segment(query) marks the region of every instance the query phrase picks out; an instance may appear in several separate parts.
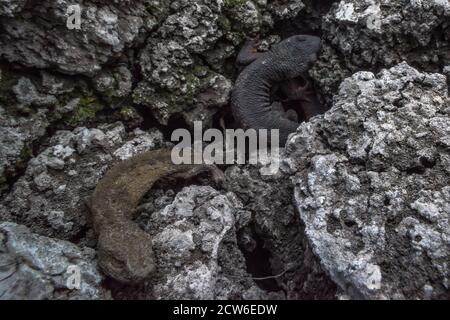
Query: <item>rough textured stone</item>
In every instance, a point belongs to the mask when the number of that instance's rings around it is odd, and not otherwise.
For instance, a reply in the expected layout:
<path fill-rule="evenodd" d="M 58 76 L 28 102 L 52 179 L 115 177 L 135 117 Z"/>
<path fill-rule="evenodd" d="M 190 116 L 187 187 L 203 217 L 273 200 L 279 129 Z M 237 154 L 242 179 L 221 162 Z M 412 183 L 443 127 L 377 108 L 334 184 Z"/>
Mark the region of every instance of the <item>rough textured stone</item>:
<path fill-rule="evenodd" d="M 375 75 L 369 72 L 359 72 L 344 81 L 330 111 L 301 126 L 287 145 L 283 166 L 284 170 L 294 175 L 296 205 L 306 229 L 306 236 L 313 250 L 334 281 L 350 296 L 356 298 L 449 298 L 449 267 L 450 255 L 449 218 L 450 104 L 445 76 L 438 74 L 422 73 L 403 63 Z"/>
<path fill-rule="evenodd" d="M 47 120 L 45 116 L 45 112 L 40 111 L 30 116 L 12 117 L 4 108 L 0 103 L 0 191 L 1 192 L 7 187 L 6 182 L 17 174 L 18 171 L 26 166 L 26 163 L 31 155 L 31 146 L 34 141 L 43 136 L 48 125 Z"/>
<path fill-rule="evenodd" d="M 324 27 L 327 31 L 326 37 L 342 53 L 349 57 L 354 64 L 359 65 L 367 64 L 372 65 L 379 63 L 386 66 L 406 60 L 410 62 L 416 62 L 436 64 L 440 61 L 448 61 L 448 38 L 450 10 L 450 4 L 446 1 L 424 1 L 420 0 L 408 1 L 404 0 L 396 1 L 371 0 L 359 1 L 346 0 L 338 3 L 324 20 Z M 437 50 L 422 50 L 431 47 Z"/>
<path fill-rule="evenodd" d="M 4 222 L 0 224 L 0 299 L 4 300 L 15 299 L 97 299 L 103 299 L 108 297 L 107 293 L 100 285 L 103 278 L 97 269 L 94 250 L 90 248 L 80 248 L 69 242 L 56 240 L 31 233 L 26 227 L 12 223 Z M 80 276 L 79 288 L 76 281 L 70 278 L 74 273 L 74 269 Z"/>
<path fill-rule="evenodd" d="M 114 161 L 126 159 L 136 153 L 162 146 L 161 134 L 155 131 L 152 135 L 138 130 L 130 134 L 126 134 L 123 123 L 110 124 L 91 129 L 81 127 L 71 131 L 59 131 L 51 139 L 50 146 L 43 151 L 29 162 L 25 173 L 14 185 L 11 191 L 0 204 L 0 216 L 2 220 L 11 220 L 29 226 L 32 231 L 48 236 L 55 236 L 62 239 L 72 239 L 86 232 L 88 213 L 85 203 L 85 199 L 95 187 L 98 181 Z M 92 241 L 92 233 L 88 238 L 83 241 Z"/>
<path fill-rule="evenodd" d="M 160 123 L 166 125 L 173 114 L 181 113 L 189 124 L 193 124 L 192 118 L 210 124 L 214 113 L 217 112 L 217 108 L 225 105 L 228 101 L 228 97 L 231 90 L 231 82 L 223 76 L 198 63 L 183 46 L 172 40 L 161 40 L 161 42 L 150 43 L 142 52 L 141 63 L 146 80 L 140 82 L 133 95 L 134 102 L 151 108 L 152 112 Z"/>
<path fill-rule="evenodd" d="M 156 299 L 262 299 L 282 297 L 281 293 L 267 293 L 259 288 L 245 271 L 245 260 L 238 248 L 235 223 L 247 214 L 242 205 L 233 193 L 222 194 L 208 186 L 191 186 L 183 189 L 173 197 L 173 191 L 168 191 L 152 203 L 144 204 L 144 209 L 141 214 L 150 216 L 145 228 L 152 236 L 158 268 L 157 274 L 153 276 L 151 281 L 152 293 Z M 148 207 L 162 207 L 153 213 L 145 210 Z"/>
<path fill-rule="evenodd" d="M 223 35 L 223 29 L 221 25 L 223 2 L 198 0 L 189 2 L 176 0 L 170 4 L 170 13 L 158 29 L 157 36 L 148 40 L 147 44 L 140 54 L 140 65 L 144 80 L 140 82 L 134 93 L 134 102 L 150 107 L 159 122 L 166 125 L 173 114 L 182 113 L 186 121 L 191 124 L 194 117 L 198 120 L 203 120 L 207 123 L 211 123 L 214 110 L 208 110 L 209 107 L 220 107 L 226 104 L 231 87 L 230 81 L 221 75 L 211 70 L 201 62 L 199 55 L 211 48 Z"/>
<path fill-rule="evenodd" d="M 101 72 L 93 79 L 96 90 L 101 93 L 103 97 L 108 99 L 110 101 L 115 102 L 114 98 L 120 98 L 122 99 L 126 97 L 131 93 L 132 89 L 132 75 L 129 69 L 125 66 L 118 66 L 118 67 L 105 70 Z"/>
<path fill-rule="evenodd" d="M 70 126 L 74 127 L 81 122 L 87 123 L 93 120 L 99 110 L 104 107 L 87 87 L 86 81 L 79 79 L 71 79 L 67 77 L 42 71 L 38 74 L 33 73 L 26 77 L 26 71 L 16 71 L 8 68 L 0 69 L 0 144 L 2 151 L 0 155 L 0 189 L 5 189 L 5 182 L 11 183 L 24 168 L 29 159 L 33 156 L 33 152 L 38 149 L 40 141 L 44 140 L 48 132 L 53 131 L 57 123 L 63 123 L 64 127 Z"/>
<path fill-rule="evenodd" d="M 269 4 L 265 1 L 245 1 L 237 0 L 215 1 L 197 0 L 193 1 L 175 0 L 170 5 L 169 14 L 157 29 L 156 36 L 149 38 L 140 55 L 140 66 L 144 79 L 140 81 L 134 93 L 134 102 L 150 108 L 159 122 L 166 126 L 173 115 L 181 116 L 187 124 L 192 126 L 194 120 L 202 120 L 206 126 L 211 126 L 214 114 L 228 103 L 228 97 L 232 86 L 230 80 L 217 71 L 223 71 L 227 60 L 237 52 L 236 47 L 239 47 L 247 35 L 256 35 L 272 25 L 278 19 L 296 16 L 304 6 L 301 1 L 279 1 Z"/>
<path fill-rule="evenodd" d="M 221 194 L 210 187 L 198 187 L 192 186 L 184 189 L 176 195 L 172 203 L 152 215 L 147 230 L 153 234 L 153 243 L 157 256 L 159 272 L 163 276 L 160 281 L 154 284 L 153 291 L 158 299 L 230 299 L 237 298 L 256 299 L 267 298 L 266 293 L 257 287 L 245 271 L 245 262 L 237 246 L 235 222 L 243 213 L 242 205 L 233 194 Z"/>
<path fill-rule="evenodd" d="M 239 223 L 239 243 L 248 261 L 248 269 L 255 277 L 274 277 L 268 280 L 257 283 L 264 288 L 283 290 L 288 299 L 332 299 L 337 291 L 334 284 L 323 271 L 304 238 L 304 227 L 297 215 L 293 203 L 293 188 L 289 182 L 289 178 L 281 172 L 275 175 L 261 175 L 261 167 L 257 166 L 235 167 L 226 170 L 229 187 L 245 205 L 243 207 L 251 213 L 245 222 Z"/>
<path fill-rule="evenodd" d="M 403 61 L 407 61 L 411 65 L 432 72 L 441 72 L 442 68 L 450 63 L 450 5 L 449 1 L 433 0 L 428 1 L 420 0 L 362 0 L 343 0 L 335 3 L 333 7 L 323 19 L 322 29 L 325 46 L 322 57 L 313 69 L 312 73 L 316 81 L 320 82 L 322 91 L 330 98 L 332 94 L 337 93 L 337 89 L 341 81 L 355 72 L 361 70 L 378 70 L 393 66 Z"/>
<path fill-rule="evenodd" d="M 16 62 L 30 67 L 41 68 L 55 68 L 62 72 L 72 74 L 84 74 L 91 75 L 100 70 L 102 65 L 117 56 L 134 42 L 138 35 L 140 30 L 147 27 L 145 22 L 150 16 L 145 7 L 145 1 L 132 1 L 124 0 L 111 2 L 105 1 L 83 1 L 64 0 L 60 1 L 41 1 L 38 6 L 32 1 L 25 1 L 19 6 L 9 5 L 0 12 L 4 12 L 11 17 L 0 17 L 0 25 L 4 31 L 0 36 L 0 57 L 10 62 Z M 82 11 L 81 20 L 81 30 L 69 30 L 66 25 L 69 16 L 68 9 L 72 5 L 80 5 Z"/>
<path fill-rule="evenodd" d="M 287 1 L 267 1 L 268 5 L 269 12 L 271 12 L 276 20 L 286 20 L 294 18 L 298 15 L 303 8 L 305 8 L 305 4 L 300 0 L 289 0 Z"/>
<path fill-rule="evenodd" d="M 3 0 L 0 4 L 0 16 L 2 16 L 13 17 L 15 13 L 20 12 L 26 4 L 27 0 Z"/>
<path fill-rule="evenodd" d="M 301 0 L 275 1 L 243 1 L 239 0 L 213 1 L 199 0 L 189 1 L 181 0 L 167 1 L 141 0 L 132 2 L 125 0 L 113 2 L 86 0 L 81 3 L 69 0 L 59 2 L 45 1 L 36 6 L 30 1 L 9 1 L 2 4 L 4 17 L 0 17 L 0 23 L 5 31 L 0 37 L 0 57 L 9 62 L 42 69 L 54 69 L 68 74 L 95 76 L 93 84 L 98 93 L 113 107 L 121 102 L 121 98 L 127 96 L 133 86 L 129 68 L 137 64 L 135 57 L 140 56 L 139 67 L 143 76 L 134 91 L 134 103 L 149 107 L 160 124 L 167 125 L 172 116 L 177 119 L 181 118 L 191 126 L 194 120 L 203 120 L 206 126 L 211 126 L 215 113 L 227 103 L 231 85 L 230 79 L 217 71 L 222 71 L 229 58 L 233 56 L 247 35 L 265 32 L 281 19 L 289 19 L 295 16 L 305 7 Z M 66 26 L 69 5 L 81 4 L 82 16 L 80 30 L 69 30 Z M 114 65 L 116 60 L 127 63 L 129 67 Z M 73 127 L 84 124 L 82 119 L 76 123 L 70 123 Z"/>

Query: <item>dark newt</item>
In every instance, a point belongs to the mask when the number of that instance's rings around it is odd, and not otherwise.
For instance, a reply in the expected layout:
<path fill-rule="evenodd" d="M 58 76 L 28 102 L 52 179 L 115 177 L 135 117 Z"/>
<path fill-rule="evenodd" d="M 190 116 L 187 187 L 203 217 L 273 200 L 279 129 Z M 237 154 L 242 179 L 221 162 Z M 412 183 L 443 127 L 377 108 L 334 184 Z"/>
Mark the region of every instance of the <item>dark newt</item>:
<path fill-rule="evenodd" d="M 279 85 L 279 91 L 282 93 L 283 97 L 282 101 L 290 103 L 298 104 L 303 114 L 305 122 L 306 121 L 319 114 L 322 114 L 328 110 L 325 105 L 321 104 L 313 87 L 310 81 L 307 76 L 302 76 L 297 78 L 286 81 Z"/>
<path fill-rule="evenodd" d="M 225 178 L 222 172 L 216 167 L 212 165 L 176 165 L 172 163 L 170 149 L 161 149 L 146 152 L 132 157 L 119 163 L 110 169 L 97 185 L 95 190 L 89 200 L 88 205 L 92 213 L 93 227 L 98 238 L 97 249 L 99 266 L 105 274 L 121 282 L 128 283 L 134 283 L 144 280 L 155 270 L 155 263 L 152 248 L 152 240 L 149 234 L 142 230 L 132 219 L 132 214 L 142 198 L 152 187 L 155 182 L 166 177 L 187 179 L 205 171 L 209 171 L 214 181 L 219 184 L 223 183 Z"/>
<path fill-rule="evenodd" d="M 294 79 L 298 78 L 305 74 L 311 67 L 317 59 L 317 55 L 321 48 L 321 41 L 319 37 L 304 35 L 297 35 L 286 39 L 274 46 L 267 53 L 256 52 L 255 45 L 256 40 L 248 41 L 238 56 L 238 62 L 243 65 L 249 64 L 240 74 L 237 79 L 231 97 L 231 104 L 233 115 L 243 129 L 251 128 L 256 129 L 279 129 L 280 139 L 280 146 L 284 145 L 289 135 L 297 130 L 299 123 L 280 109 L 278 102 L 272 102 L 273 91 L 283 83 L 295 85 Z M 317 101 L 310 98 L 303 102 L 302 107 L 308 117 L 315 113 L 321 113 L 317 109 Z M 305 93 L 301 87 L 297 90 L 285 90 L 290 100 L 305 98 Z"/>

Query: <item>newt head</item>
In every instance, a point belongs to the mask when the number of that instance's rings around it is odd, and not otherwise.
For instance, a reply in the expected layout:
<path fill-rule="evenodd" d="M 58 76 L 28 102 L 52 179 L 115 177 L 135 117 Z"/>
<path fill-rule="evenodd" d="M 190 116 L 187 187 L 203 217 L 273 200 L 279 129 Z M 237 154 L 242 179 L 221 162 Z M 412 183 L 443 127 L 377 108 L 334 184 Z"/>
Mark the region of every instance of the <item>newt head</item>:
<path fill-rule="evenodd" d="M 277 45 L 275 50 L 280 62 L 282 62 L 285 66 L 286 79 L 292 79 L 297 77 L 311 68 L 318 58 L 318 54 L 322 47 L 321 40 L 319 37 L 307 35 L 295 35 L 284 40 Z"/>
<path fill-rule="evenodd" d="M 155 265 L 152 248 L 152 240 L 150 236 L 136 225 L 128 223 L 115 223 L 110 225 L 100 231 L 98 242 L 99 266 L 105 274 L 123 283 L 137 283 L 147 278 L 155 270 Z"/>

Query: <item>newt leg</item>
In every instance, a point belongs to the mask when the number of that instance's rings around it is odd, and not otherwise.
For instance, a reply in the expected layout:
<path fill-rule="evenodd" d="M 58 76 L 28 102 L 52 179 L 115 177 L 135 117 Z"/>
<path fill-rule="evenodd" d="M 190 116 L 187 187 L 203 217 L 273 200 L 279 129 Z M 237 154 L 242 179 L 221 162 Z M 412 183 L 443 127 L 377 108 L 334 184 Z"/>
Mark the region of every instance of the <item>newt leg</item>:
<path fill-rule="evenodd" d="M 285 114 L 287 118 L 288 119 L 295 122 L 299 122 L 299 120 L 298 115 L 296 111 L 292 109 L 288 109 L 290 110 L 287 110 Z"/>
<path fill-rule="evenodd" d="M 302 81 L 299 79 L 291 79 L 291 80 L 284 82 L 280 87 L 285 98 L 284 101 L 302 100 L 312 92 L 313 92 L 312 86 L 311 86 L 309 81 Z"/>
<path fill-rule="evenodd" d="M 302 110 L 306 119 L 307 120 L 308 120 L 314 116 L 320 114 L 324 113 L 326 110 L 319 101 L 315 93 L 313 92 L 309 92 L 311 93 L 306 94 L 300 102 Z"/>
<path fill-rule="evenodd" d="M 237 58 L 237 64 L 241 66 L 246 66 L 250 64 L 262 56 L 263 53 L 257 51 L 257 48 L 260 42 L 258 38 L 253 38 L 247 40 L 243 47 L 240 51 Z"/>
<path fill-rule="evenodd" d="M 297 122 L 298 122 L 298 115 L 296 111 L 292 109 L 285 111 L 282 103 L 277 101 L 276 101 L 272 103 L 271 107 L 272 111 L 274 111 L 281 114 L 282 115 L 284 115 L 284 117 L 292 121 Z"/>
<path fill-rule="evenodd" d="M 284 109 L 282 103 L 278 101 L 274 101 L 271 105 L 271 109 L 274 111 L 284 112 Z"/>
<path fill-rule="evenodd" d="M 280 87 L 285 97 L 284 101 L 298 101 L 303 112 L 306 121 L 314 116 L 320 114 L 324 113 L 326 109 L 319 101 L 315 92 L 310 82 L 302 78 L 296 78 L 283 83 Z"/>
<path fill-rule="evenodd" d="M 187 180 L 193 178 L 198 175 L 204 172 L 208 172 L 210 175 L 213 181 L 218 187 L 225 188 L 226 177 L 223 172 L 219 168 L 214 165 L 195 165 L 188 170 L 176 173 L 174 173 L 170 178 L 179 179 L 177 178 Z"/>

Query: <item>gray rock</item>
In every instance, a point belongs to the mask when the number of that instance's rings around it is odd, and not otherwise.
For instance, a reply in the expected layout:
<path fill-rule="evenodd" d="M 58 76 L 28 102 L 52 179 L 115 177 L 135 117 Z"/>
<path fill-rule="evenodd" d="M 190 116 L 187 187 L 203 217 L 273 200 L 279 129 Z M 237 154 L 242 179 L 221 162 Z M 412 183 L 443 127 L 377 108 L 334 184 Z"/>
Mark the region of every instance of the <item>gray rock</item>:
<path fill-rule="evenodd" d="M 110 101 L 114 101 L 114 98 L 124 98 L 130 94 L 132 87 L 132 75 L 130 71 L 127 67 L 123 66 L 118 66 L 118 67 L 110 69 L 103 71 L 93 79 L 96 90 L 102 94 L 102 96 L 106 98 Z"/>
<path fill-rule="evenodd" d="M 450 93 L 450 65 L 447 66 L 446 65 L 443 69 L 443 75 L 444 73 L 447 77 L 447 81 L 449 85 L 449 89 L 448 89 Z"/>
<path fill-rule="evenodd" d="M 359 72 L 344 81 L 330 111 L 302 125 L 288 142 L 283 162 L 283 170 L 293 175 L 295 186 L 295 202 L 305 227 L 305 234 L 314 252 L 325 269 L 346 294 L 353 298 L 424 299 L 448 298 L 450 249 L 449 224 L 449 170 L 450 104 L 445 76 L 438 74 L 422 73 L 403 63 L 375 75 L 369 72 Z"/>
<path fill-rule="evenodd" d="M 148 132 L 143 131 L 139 129 L 133 131 L 134 138 L 128 141 L 119 148 L 114 151 L 113 155 L 120 160 L 124 160 L 129 158 L 135 155 L 149 150 L 156 149 L 164 145 L 163 136 L 161 132 L 155 129 Z"/>
<path fill-rule="evenodd" d="M 58 131 L 50 140 L 49 146 L 34 158 L 29 161 L 26 171 L 13 186 L 12 190 L 0 203 L 0 219 L 13 221 L 28 226 L 33 232 L 62 239 L 69 240 L 87 231 L 88 212 L 85 201 L 95 187 L 98 181 L 114 162 L 125 159 L 139 152 L 160 147 L 161 139 L 161 133 L 154 131 L 150 134 L 139 131 L 127 134 L 122 123 L 117 123 L 110 125 L 104 125 L 97 128 L 89 129 L 81 127 L 71 131 Z M 82 242 L 92 244 L 93 236 L 89 231 L 87 236 L 82 238 Z"/>
<path fill-rule="evenodd" d="M 336 291 L 336 286 L 325 273 L 305 240 L 304 227 L 297 215 L 293 203 L 293 188 L 289 182 L 289 177 L 280 172 L 274 175 L 261 175 L 261 167 L 259 166 L 232 167 L 226 171 L 227 180 L 230 188 L 244 204 L 244 209 L 251 213 L 247 218 L 238 223 L 240 245 L 247 258 L 250 270 L 259 277 L 274 277 L 272 279 L 258 283 L 264 287 L 281 289 L 285 292 L 288 299 L 334 299 Z M 262 264 L 257 255 L 267 256 Z"/>
<path fill-rule="evenodd" d="M 74 79 L 56 74 L 43 71 L 38 74 L 12 70 L 5 67 L 0 73 L 0 144 L 2 152 L 0 154 L 0 191 L 6 188 L 5 182 L 10 182 L 16 180 L 19 173 L 23 171 L 29 159 L 33 156 L 33 152 L 40 149 L 39 142 L 45 139 L 48 132 L 52 132 L 54 128 L 60 126 L 61 122 L 72 125 L 81 122 L 92 121 L 97 111 L 103 107 L 88 88 L 85 79 Z"/>
<path fill-rule="evenodd" d="M 123 0 L 112 3 L 101 1 L 85 1 L 81 3 L 71 0 L 64 0 L 60 1 L 41 1 L 38 7 L 30 2 L 17 2 L 2 4 L 0 12 L 9 16 L 8 18 L 0 17 L 0 21 L 3 31 L 0 37 L 0 56 L 5 60 L 36 68 L 55 68 L 62 72 L 72 74 L 84 74 L 91 75 L 100 70 L 101 66 L 113 58 L 119 56 L 124 49 L 132 45 L 142 28 L 146 28 L 145 20 L 151 16 L 146 10 L 144 1 L 133 1 Z M 66 25 L 69 17 L 68 8 L 72 5 L 81 5 L 81 30 L 70 30 Z"/>
<path fill-rule="evenodd" d="M 0 188 L 0 192 L 6 188 L 6 182 L 15 176 L 20 169 L 24 168 L 32 153 L 31 147 L 32 143 L 44 135 L 48 124 L 44 110 L 40 110 L 33 114 L 26 116 L 10 116 L 0 103 Z"/>
<path fill-rule="evenodd" d="M 38 93 L 35 86 L 29 79 L 25 78 L 20 78 L 17 84 L 13 87 L 13 91 L 16 95 L 17 101 L 22 104 L 26 106 L 46 106 L 53 105 L 57 103 L 57 101 L 55 97 L 51 95 L 43 95 Z"/>
<path fill-rule="evenodd" d="M 305 8 L 305 4 L 300 0 L 289 0 L 285 1 L 270 1 L 269 10 L 272 14 L 276 20 L 286 20 L 294 18 L 299 14 L 301 10 Z"/>
<path fill-rule="evenodd" d="M 235 224 L 246 213 L 243 209 L 242 205 L 233 193 L 222 194 L 208 186 L 191 186 L 183 189 L 170 201 L 170 196 L 173 192 L 162 196 L 167 199 L 161 202 L 162 198 L 155 199 L 155 205 L 162 208 L 152 213 L 144 210 L 144 214 L 151 215 L 145 229 L 153 236 L 153 246 L 155 253 L 158 267 L 157 274 L 150 279 L 152 293 L 156 299 L 262 299 L 282 297 L 281 293 L 268 293 L 258 287 L 245 270 L 245 261 L 238 247 Z"/>
<path fill-rule="evenodd" d="M 13 17 L 15 13 L 17 13 L 21 11 L 25 5 L 27 1 L 28 0 L 2 0 L 0 4 L 0 16 Z"/>
<path fill-rule="evenodd" d="M 97 269 L 94 250 L 89 248 L 80 248 L 69 242 L 55 240 L 32 233 L 24 226 L 3 221 L 0 225 L 0 300 L 20 299 L 33 300 L 52 299 L 104 299 L 108 297 L 107 292 L 100 286 L 103 278 Z M 79 275 L 79 279 L 73 278 Z"/>
<path fill-rule="evenodd" d="M 449 39 L 448 35 L 449 27 L 447 23 L 450 16 L 450 4 L 446 1 L 408 1 L 404 0 L 392 1 L 369 0 L 359 1 L 346 0 L 338 3 L 324 19 L 324 28 L 326 32 L 326 38 L 344 54 L 356 65 L 373 65 L 380 63 L 385 66 L 389 66 L 407 59 L 408 63 L 419 62 L 423 64 L 436 64 L 443 61 L 449 61 L 450 57 L 447 52 Z M 422 50 L 430 47 L 437 50 Z"/>
<path fill-rule="evenodd" d="M 450 77 L 449 1 L 432 0 L 343 0 L 334 3 L 327 14 L 328 3 L 294 0 L 194 0 L 82 1 L 82 30 L 69 30 L 66 26 L 68 5 L 79 4 L 72 0 L 48 1 L 3 0 L 0 4 L 0 58 L 7 63 L 0 74 L 0 188 L 0 221 L 15 221 L 0 224 L 0 296 L 8 298 L 104 298 L 93 251 L 45 236 L 75 241 L 80 246 L 95 247 L 95 240 L 87 222 L 88 212 L 83 202 L 112 163 L 150 149 L 168 146 L 159 130 L 133 130 L 140 117 L 130 103 L 149 108 L 162 126 L 182 119 L 189 125 L 200 119 L 207 128 L 220 110 L 227 105 L 233 74 L 232 63 L 246 36 L 262 35 L 261 51 L 289 33 L 321 33 L 324 41 L 321 57 L 309 73 L 333 110 L 302 125 L 287 145 L 281 173 L 262 177 L 260 166 L 232 166 L 226 171 L 230 192 L 219 192 L 209 187 L 173 187 L 164 193 L 158 183 L 140 209 L 139 223 L 154 237 L 159 273 L 141 287 L 120 287 L 116 297 L 204 299 L 335 298 L 395 298 L 432 299 L 449 297 L 449 187 L 450 147 L 448 85 L 443 76 L 422 72 L 440 72 Z M 81 291 L 68 290 L 64 271 L 73 260 L 90 279 Z M 404 64 L 376 73 L 404 61 L 421 71 Z M 119 119 L 128 124 L 101 124 Z M 265 280 L 252 280 L 256 277 L 270 276 Z"/>
<path fill-rule="evenodd" d="M 335 94 L 341 81 L 355 72 L 362 70 L 374 70 L 379 71 L 383 68 L 388 68 L 405 61 L 424 70 L 431 72 L 441 72 L 442 68 L 450 63 L 449 37 L 450 29 L 448 22 L 450 18 L 450 5 L 448 1 L 435 0 L 431 1 L 419 1 L 399 0 L 394 1 L 376 0 L 343 0 L 335 3 L 330 11 L 323 18 L 322 28 L 324 43 L 324 49 L 321 57 L 311 73 L 329 100 Z"/>
<path fill-rule="evenodd" d="M 228 58 L 232 56 L 248 34 L 256 34 L 269 29 L 278 19 L 289 19 L 297 15 L 305 5 L 299 0 L 269 2 L 265 1 L 228 1 L 186 0 L 163 1 L 143 0 L 131 2 L 126 0 L 110 2 L 87 0 L 81 4 L 81 29 L 69 30 L 66 24 L 69 17 L 68 7 L 80 4 L 72 0 L 57 1 L 42 1 L 38 7 L 27 1 L 13 1 L 3 2 L 0 12 L 0 24 L 4 30 L 0 38 L 0 56 L 8 62 L 46 70 L 51 69 L 73 75 L 81 74 L 94 77 L 93 86 L 106 102 L 113 108 L 121 104 L 122 99 L 128 96 L 132 87 L 131 70 L 110 63 L 116 60 L 121 61 L 128 60 L 128 66 L 136 65 L 135 57 L 140 56 L 140 67 L 143 77 L 133 94 L 134 103 L 149 107 L 161 124 L 166 125 L 172 116 L 181 117 L 191 126 L 194 120 L 202 120 L 206 126 L 211 126 L 213 117 L 227 102 L 232 82 L 221 73 Z M 72 127 L 87 125 L 85 117 L 94 114 L 98 108 L 88 106 L 87 110 L 82 110 L 67 123 Z M 47 74 L 45 80 L 49 80 L 48 93 L 65 91 L 60 81 L 56 82 Z M 91 103 L 93 96 L 84 94 L 75 98 L 83 98 L 80 104 Z M 58 106 L 70 106 L 66 98 L 63 102 L 59 101 Z M 125 119 L 131 108 L 126 108 L 121 116 Z"/>
<path fill-rule="evenodd" d="M 223 1 L 217 0 L 208 1 L 202 0 L 187 1 L 183 0 L 173 0 L 170 5 L 172 14 L 168 16 L 159 28 L 158 31 L 162 39 L 171 40 L 183 45 L 189 52 L 200 53 L 208 49 L 223 35 L 223 31 L 220 26 L 220 17 Z"/>
<path fill-rule="evenodd" d="M 232 0 L 225 3 L 225 7 L 229 12 L 228 16 L 232 24 L 235 29 L 240 29 L 246 33 L 255 34 L 259 33 L 261 30 L 261 11 L 258 7 L 255 1 L 232 1 Z M 230 35 L 231 37 L 234 35 Z"/>
<path fill-rule="evenodd" d="M 134 102 L 149 107 L 161 124 L 167 125 L 169 118 L 174 114 L 182 114 L 187 122 L 192 124 L 192 119 L 205 121 L 205 124 L 211 123 L 212 116 L 217 112 L 217 107 L 223 107 L 228 101 L 228 97 L 231 90 L 231 81 L 196 61 L 195 57 L 190 54 L 187 48 L 173 40 L 160 40 L 148 44 L 141 54 L 141 68 L 146 80 L 140 82 L 134 93 Z"/>
<path fill-rule="evenodd" d="M 62 95 L 66 95 L 74 92 L 77 85 L 87 86 L 86 85 L 82 79 L 76 79 L 72 76 L 63 75 L 58 73 L 50 73 L 42 69 L 40 73 L 41 81 L 40 85 L 44 91 L 52 95 L 56 95 L 58 96 Z"/>

